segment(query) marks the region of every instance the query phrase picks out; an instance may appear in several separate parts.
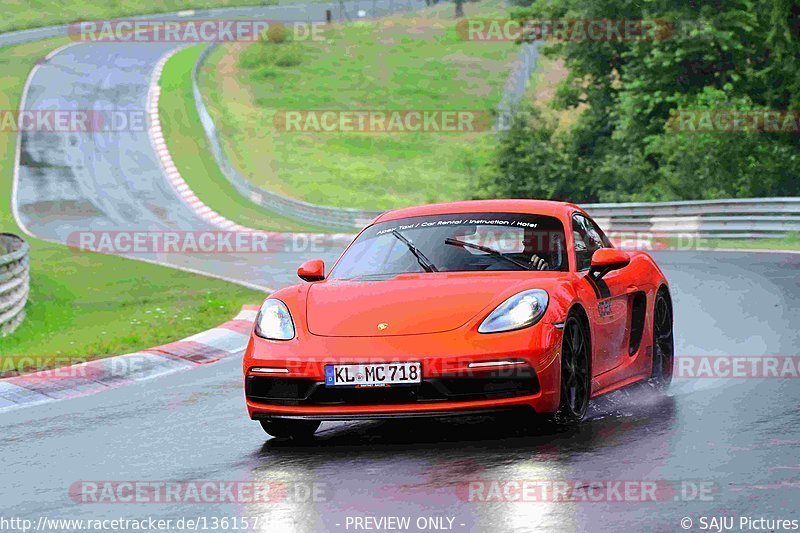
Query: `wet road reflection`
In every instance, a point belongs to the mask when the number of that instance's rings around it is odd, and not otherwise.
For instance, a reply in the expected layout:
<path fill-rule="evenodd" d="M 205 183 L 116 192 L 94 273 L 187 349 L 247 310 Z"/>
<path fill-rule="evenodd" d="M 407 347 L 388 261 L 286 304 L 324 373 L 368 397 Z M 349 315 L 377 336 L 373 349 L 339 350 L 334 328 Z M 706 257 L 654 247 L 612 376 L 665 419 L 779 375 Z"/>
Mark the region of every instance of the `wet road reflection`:
<path fill-rule="evenodd" d="M 473 417 L 442 419 L 396 420 L 341 425 L 322 431 L 312 442 L 300 443 L 271 439 L 254 456 L 253 480 L 274 481 L 283 479 L 307 488 L 322 481 L 321 501 L 314 502 L 298 498 L 294 501 L 251 506 L 247 509 L 288 530 L 311 531 L 321 526 L 328 530 L 345 529 L 348 516 L 395 516 L 424 517 L 453 517 L 452 530 L 475 530 L 524 531 L 559 523 L 567 530 L 578 527 L 577 504 L 564 502 L 487 501 L 486 481 L 617 479 L 627 469 L 629 479 L 637 479 L 630 471 L 647 458 L 633 452 L 640 449 L 646 457 L 668 445 L 677 409 L 674 397 L 657 397 L 647 385 L 607 396 L 592 406 L 591 420 L 581 426 L 564 428 L 539 417 L 510 414 L 499 417 Z M 583 468 L 602 456 L 610 462 L 607 470 Z M 476 494 L 469 493 L 472 481 L 484 483 Z"/>

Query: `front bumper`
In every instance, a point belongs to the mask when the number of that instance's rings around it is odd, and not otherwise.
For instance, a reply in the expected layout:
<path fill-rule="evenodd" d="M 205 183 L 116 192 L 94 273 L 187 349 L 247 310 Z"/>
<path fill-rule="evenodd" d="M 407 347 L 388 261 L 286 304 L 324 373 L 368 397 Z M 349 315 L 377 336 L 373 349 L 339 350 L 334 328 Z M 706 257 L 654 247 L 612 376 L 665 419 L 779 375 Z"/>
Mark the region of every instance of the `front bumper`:
<path fill-rule="evenodd" d="M 559 398 L 561 331 L 550 324 L 541 323 L 526 330 L 488 335 L 458 331 L 420 335 L 352 338 L 315 336 L 304 334 L 291 341 L 270 341 L 253 336 L 245 353 L 244 362 L 246 400 L 250 418 L 257 419 L 274 417 L 322 420 L 347 420 L 367 418 L 392 418 L 410 416 L 440 416 L 460 414 L 477 414 L 524 407 L 542 413 L 556 411 Z M 419 361 L 423 364 L 421 385 L 354 388 L 327 387 L 323 384 L 325 364 L 392 362 Z M 516 361 L 514 366 L 470 368 L 470 363 L 484 363 L 490 361 Z M 285 373 L 257 374 L 250 371 L 254 367 L 285 369 Z"/>
<path fill-rule="evenodd" d="M 354 413 L 301 415 L 295 414 L 254 413 L 253 420 L 274 419 L 325 421 L 384 420 L 414 418 L 432 418 L 462 416 L 481 416 L 526 411 L 531 410 L 526 404 L 504 408 L 489 408 L 469 410 L 465 409 L 459 410 L 419 411 L 393 413 L 389 412 L 373 413 Z"/>

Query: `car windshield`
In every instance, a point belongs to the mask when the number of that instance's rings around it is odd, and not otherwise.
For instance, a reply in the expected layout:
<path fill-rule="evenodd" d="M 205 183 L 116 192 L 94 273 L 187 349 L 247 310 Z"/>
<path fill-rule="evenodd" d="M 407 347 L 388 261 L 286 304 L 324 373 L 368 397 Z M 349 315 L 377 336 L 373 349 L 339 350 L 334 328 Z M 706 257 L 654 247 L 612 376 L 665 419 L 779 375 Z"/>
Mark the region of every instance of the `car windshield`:
<path fill-rule="evenodd" d="M 364 277 L 374 277 L 423 272 L 482 271 L 568 271 L 563 224 L 554 217 L 525 214 L 503 213 L 469 213 L 406 218 L 379 223 L 367 228 L 347 250 L 330 275 L 333 279 L 350 279 Z"/>

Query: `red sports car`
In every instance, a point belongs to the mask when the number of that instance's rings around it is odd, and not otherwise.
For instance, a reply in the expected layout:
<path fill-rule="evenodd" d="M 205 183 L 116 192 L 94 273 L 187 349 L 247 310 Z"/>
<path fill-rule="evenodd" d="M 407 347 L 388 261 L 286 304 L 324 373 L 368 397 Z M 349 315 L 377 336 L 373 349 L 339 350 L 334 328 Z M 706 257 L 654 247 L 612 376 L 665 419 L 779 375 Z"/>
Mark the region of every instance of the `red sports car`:
<path fill-rule="evenodd" d="M 258 314 L 244 358 L 245 393 L 248 412 L 272 436 L 297 438 L 314 434 L 321 421 L 486 413 L 514 409 L 550 414 L 561 423 L 576 423 L 585 417 L 590 399 L 638 381 L 648 380 L 661 391 L 671 382 L 673 362 L 672 303 L 666 278 L 648 253 L 616 250 L 597 224 L 578 206 L 567 203 L 527 200 L 486 200 L 411 207 L 383 213 L 357 235 L 326 276 L 322 260 L 306 261 L 297 273 L 306 282 L 279 290 L 267 297 Z"/>

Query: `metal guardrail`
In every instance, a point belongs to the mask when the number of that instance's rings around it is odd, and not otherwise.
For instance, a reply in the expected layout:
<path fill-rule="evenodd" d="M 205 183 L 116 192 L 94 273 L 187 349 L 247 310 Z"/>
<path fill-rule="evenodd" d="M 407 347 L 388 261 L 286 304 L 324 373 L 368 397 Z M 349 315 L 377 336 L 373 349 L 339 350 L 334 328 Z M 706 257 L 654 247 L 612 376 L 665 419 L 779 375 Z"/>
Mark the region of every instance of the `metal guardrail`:
<path fill-rule="evenodd" d="M 28 243 L 16 235 L 2 233 L 0 237 L 0 253 L 5 252 L 0 258 L 0 336 L 5 336 L 11 333 L 21 324 L 25 317 L 25 306 L 27 302 L 29 291 L 29 258 L 28 254 L 29 248 Z"/>
<path fill-rule="evenodd" d="M 650 233 L 660 235 L 692 234 L 701 238 L 739 239 L 758 238 L 781 238 L 790 233 L 800 232 L 800 198 L 785 197 L 779 198 L 728 199 L 716 200 L 643 203 L 589 204 L 583 206 L 606 231 L 628 233 Z"/>
<path fill-rule="evenodd" d="M 501 100 L 497 107 L 498 117 L 495 123 L 495 130 L 501 130 L 506 129 L 511 117 L 528 88 L 530 79 L 536 67 L 539 51 L 539 42 L 532 43 L 521 43 L 517 58 L 505 83 Z"/>

